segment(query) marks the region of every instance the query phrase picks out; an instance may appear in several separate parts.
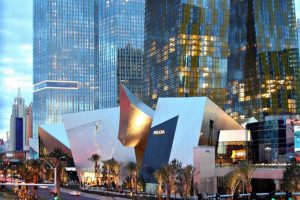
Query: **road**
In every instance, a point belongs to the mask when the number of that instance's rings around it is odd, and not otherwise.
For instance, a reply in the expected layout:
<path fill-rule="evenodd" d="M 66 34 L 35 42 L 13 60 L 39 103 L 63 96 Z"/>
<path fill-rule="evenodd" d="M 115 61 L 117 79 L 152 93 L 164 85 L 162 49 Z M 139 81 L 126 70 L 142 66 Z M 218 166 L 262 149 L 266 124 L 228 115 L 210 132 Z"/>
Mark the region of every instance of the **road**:
<path fill-rule="evenodd" d="M 95 200 L 95 198 L 91 198 L 84 196 L 71 196 L 70 194 L 63 192 L 61 192 L 61 199 L 64 200 Z M 41 189 L 39 188 L 38 192 L 39 196 L 46 200 L 53 200 L 53 194 L 50 194 L 50 190 L 46 189 Z M 100 200 L 100 197 L 99 198 Z"/>
<path fill-rule="evenodd" d="M 95 200 L 95 198 L 91 198 L 84 196 L 73 196 L 68 193 L 64 192 L 61 192 L 61 199 L 66 200 Z M 53 194 L 50 194 L 50 190 L 46 189 L 39 189 L 38 192 L 39 196 L 45 199 L 46 200 L 50 199 L 53 200 Z"/>

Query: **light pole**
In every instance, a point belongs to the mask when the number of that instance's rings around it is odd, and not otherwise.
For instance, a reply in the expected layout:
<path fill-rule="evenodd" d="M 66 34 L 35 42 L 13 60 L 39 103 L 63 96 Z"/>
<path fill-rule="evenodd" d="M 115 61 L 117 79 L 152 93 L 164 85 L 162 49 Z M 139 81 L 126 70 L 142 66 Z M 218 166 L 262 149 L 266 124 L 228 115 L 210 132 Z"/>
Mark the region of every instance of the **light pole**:
<path fill-rule="evenodd" d="M 52 169 L 54 170 L 54 188 L 55 186 L 54 190 L 54 193 L 58 194 L 57 195 L 57 199 L 59 199 L 59 195 L 60 195 L 57 191 L 58 186 L 57 181 L 57 170 L 59 166 L 60 162 L 61 159 L 65 159 L 67 157 L 63 156 L 61 157 L 57 160 L 57 163 L 55 167 L 51 166 L 53 165 L 51 164 L 46 160 L 42 158 L 42 160 L 46 162 L 51 168 Z"/>

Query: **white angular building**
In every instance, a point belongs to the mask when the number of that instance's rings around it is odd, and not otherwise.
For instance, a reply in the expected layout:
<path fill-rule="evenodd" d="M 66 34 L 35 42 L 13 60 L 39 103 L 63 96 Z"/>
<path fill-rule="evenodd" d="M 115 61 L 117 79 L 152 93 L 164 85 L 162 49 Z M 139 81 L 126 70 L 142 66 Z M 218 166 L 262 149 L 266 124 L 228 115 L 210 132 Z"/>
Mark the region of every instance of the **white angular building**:
<path fill-rule="evenodd" d="M 163 165 L 168 163 L 174 159 L 181 161 L 183 165 L 194 164 L 195 160 L 198 156 L 193 154 L 193 148 L 200 146 L 216 146 L 218 141 L 220 130 L 243 130 L 245 129 L 228 115 L 207 97 L 189 97 L 159 98 L 156 110 L 154 111 L 149 107 L 139 100 L 126 88 L 122 86 L 120 92 L 120 107 L 75 113 L 67 114 L 63 116 L 63 120 L 67 136 L 74 161 L 79 177 L 83 182 L 89 176 L 93 177 L 94 165 L 88 159 L 91 155 L 96 153 L 100 155 L 102 161 L 113 158 L 119 162 L 125 164 L 131 161 L 141 164 L 141 174 L 147 183 L 155 183 L 156 181 L 152 175 L 154 171 Z M 126 172 L 121 175 L 121 180 L 125 180 Z"/>

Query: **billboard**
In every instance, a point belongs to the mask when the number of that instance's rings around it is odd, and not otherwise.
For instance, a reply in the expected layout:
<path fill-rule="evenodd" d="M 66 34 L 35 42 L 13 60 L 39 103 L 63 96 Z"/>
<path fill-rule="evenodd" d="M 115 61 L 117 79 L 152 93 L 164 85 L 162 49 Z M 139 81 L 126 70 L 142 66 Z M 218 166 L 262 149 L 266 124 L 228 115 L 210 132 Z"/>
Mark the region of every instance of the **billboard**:
<path fill-rule="evenodd" d="M 295 152 L 300 152 L 300 126 L 295 126 L 294 129 L 294 144 Z"/>
<path fill-rule="evenodd" d="M 300 162 L 300 126 L 295 126 L 294 129 L 294 144 L 295 154 L 295 158 L 297 162 Z"/>

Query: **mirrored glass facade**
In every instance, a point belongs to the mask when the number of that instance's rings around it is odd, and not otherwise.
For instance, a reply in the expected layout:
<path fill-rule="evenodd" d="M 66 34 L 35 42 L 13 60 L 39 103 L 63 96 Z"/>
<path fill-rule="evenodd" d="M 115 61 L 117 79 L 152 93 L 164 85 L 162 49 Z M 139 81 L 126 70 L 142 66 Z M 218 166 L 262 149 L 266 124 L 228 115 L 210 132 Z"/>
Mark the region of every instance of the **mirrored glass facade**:
<path fill-rule="evenodd" d="M 145 40 L 144 45 L 145 49 L 144 76 L 144 83 L 143 100 L 154 108 L 158 97 L 193 96 L 207 96 L 223 108 L 225 102 L 225 96 L 227 69 L 229 16 L 230 0 L 214 1 L 200 0 L 196 1 L 190 0 L 170 0 L 162 1 L 146 0 L 145 7 Z"/>
<path fill-rule="evenodd" d="M 140 97 L 142 88 L 141 83 L 141 69 L 144 34 L 144 0 L 104 0 L 99 2 L 99 25 L 100 29 L 99 36 L 99 62 L 100 70 L 99 68 L 100 82 L 100 108 L 106 108 L 113 107 L 118 105 L 119 101 L 118 93 L 119 89 L 119 82 L 121 82 Z"/>
<path fill-rule="evenodd" d="M 283 119 L 275 119 L 253 123 L 247 125 L 246 128 L 251 131 L 252 142 L 251 143 L 251 151 L 253 159 L 253 163 L 274 163 L 278 162 L 283 163 L 290 161 L 295 156 L 294 147 L 294 134 L 292 133 L 293 127 L 291 125 L 289 120 Z"/>
<path fill-rule="evenodd" d="M 263 116 L 274 114 L 300 112 L 299 85 L 299 63 L 295 13 L 294 0 L 277 1 L 275 0 L 247 0 L 241 1 L 231 0 L 230 11 L 230 22 L 229 45 L 230 51 L 228 61 L 228 81 L 226 110 L 235 120 L 242 120 L 253 116 L 259 119 L 263 119 Z"/>
<path fill-rule="evenodd" d="M 49 124 L 61 122 L 61 114 L 95 109 L 99 108 L 99 29 L 99 4 L 98 0 L 76 0 L 66 0 L 62 1 L 58 0 L 34 0 L 34 26 L 33 59 L 33 82 L 34 86 L 33 103 L 33 113 L 34 135 L 37 136 L 37 126 L 45 123 Z"/>
<path fill-rule="evenodd" d="M 300 19 L 297 19 L 297 29 L 298 43 L 298 49 L 300 49 Z M 300 56 L 300 52 L 299 50 L 299 54 Z"/>

